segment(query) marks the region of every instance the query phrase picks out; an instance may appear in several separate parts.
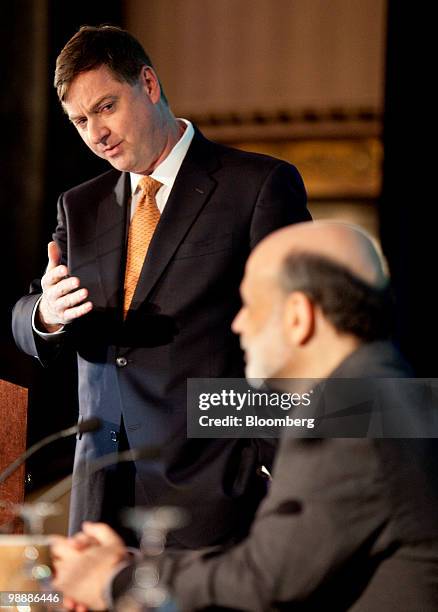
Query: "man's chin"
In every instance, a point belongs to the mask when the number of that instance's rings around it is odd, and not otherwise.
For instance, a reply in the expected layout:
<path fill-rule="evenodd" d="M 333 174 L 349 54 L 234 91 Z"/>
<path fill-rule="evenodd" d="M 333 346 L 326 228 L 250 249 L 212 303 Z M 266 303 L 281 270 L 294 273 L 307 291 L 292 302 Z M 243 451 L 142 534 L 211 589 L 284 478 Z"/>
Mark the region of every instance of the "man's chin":
<path fill-rule="evenodd" d="M 134 165 L 133 161 L 128 159 L 126 156 L 121 153 L 112 157 L 104 157 L 105 160 L 115 169 L 121 172 L 137 172 L 133 167 Z"/>
<path fill-rule="evenodd" d="M 129 168 L 129 164 L 123 163 L 123 161 L 122 160 L 112 159 L 107 159 L 106 161 L 115 169 L 121 172 L 128 172 L 132 171 Z"/>
<path fill-rule="evenodd" d="M 245 369 L 245 376 L 248 382 L 251 386 L 255 388 L 259 388 L 263 386 L 266 377 L 261 373 L 260 369 L 247 366 Z"/>

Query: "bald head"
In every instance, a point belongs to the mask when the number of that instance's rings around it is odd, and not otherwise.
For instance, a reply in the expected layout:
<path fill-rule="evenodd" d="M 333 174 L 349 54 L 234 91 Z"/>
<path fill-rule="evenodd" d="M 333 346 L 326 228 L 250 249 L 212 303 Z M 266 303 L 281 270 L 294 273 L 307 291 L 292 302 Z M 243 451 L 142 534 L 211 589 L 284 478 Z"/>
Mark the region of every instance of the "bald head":
<path fill-rule="evenodd" d="M 376 288 L 384 287 L 388 282 L 384 261 L 370 235 L 357 226 L 333 221 L 315 221 L 302 223 L 283 228 L 271 234 L 260 243 L 253 252 L 247 266 L 256 269 L 259 275 L 277 275 L 283 262 L 290 256 L 296 254 L 305 254 L 317 256 L 326 259 L 343 267 L 360 280 Z"/>
<path fill-rule="evenodd" d="M 265 300 L 267 310 L 275 295 L 280 302 L 292 294 L 305 296 L 309 302 L 338 333 L 364 341 L 371 341 L 385 338 L 389 335 L 392 304 L 390 289 L 384 262 L 372 238 L 361 228 L 341 222 L 321 221 L 303 223 L 284 228 L 271 234 L 258 245 L 249 258 L 241 288 L 243 296 L 251 294 L 254 300 Z"/>
<path fill-rule="evenodd" d="M 246 357 L 246 373 L 249 378 L 324 377 L 362 343 L 385 339 L 389 336 L 392 305 L 390 290 L 383 260 L 371 237 L 362 229 L 345 223 L 320 221 L 299 224 L 284 228 L 268 236 L 255 248 L 248 261 L 241 287 L 242 307 L 233 323 L 233 331 L 239 335 Z"/>

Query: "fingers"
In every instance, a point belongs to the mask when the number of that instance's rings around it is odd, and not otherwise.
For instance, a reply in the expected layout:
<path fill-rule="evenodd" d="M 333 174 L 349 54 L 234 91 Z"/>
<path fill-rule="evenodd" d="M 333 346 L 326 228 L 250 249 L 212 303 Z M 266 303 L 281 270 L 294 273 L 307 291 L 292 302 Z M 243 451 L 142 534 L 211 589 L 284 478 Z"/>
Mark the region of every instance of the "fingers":
<path fill-rule="evenodd" d="M 51 536 L 50 544 L 51 546 L 51 553 L 54 560 L 62 559 L 70 555 L 71 551 L 81 551 L 92 545 L 96 545 L 97 541 L 81 532 L 80 532 L 69 538 L 63 536 L 55 535 Z"/>
<path fill-rule="evenodd" d="M 52 269 L 59 265 L 61 261 L 61 253 L 60 249 L 55 241 L 48 242 L 48 259 L 49 261 L 47 270 Z"/>
<path fill-rule="evenodd" d="M 86 289 L 81 289 L 70 294 L 64 297 L 57 298 L 47 292 L 43 293 L 43 297 L 39 305 L 39 319 L 43 326 L 47 328 L 51 326 L 61 326 L 67 324 L 76 319 L 88 313 L 93 309 L 93 305 L 91 301 L 82 302 L 87 297 L 88 293 Z"/>
<path fill-rule="evenodd" d="M 46 271 L 41 280 L 41 284 L 44 291 L 51 287 L 56 285 L 63 280 L 67 280 L 68 271 L 66 266 L 62 265 L 59 265 L 55 267 L 47 267 Z"/>
<path fill-rule="evenodd" d="M 77 550 L 82 550 L 90 546 L 94 545 L 98 545 L 99 543 L 95 538 L 82 532 L 77 532 L 72 538 L 72 543 Z"/>
<path fill-rule="evenodd" d="M 88 313 L 93 309 L 93 305 L 91 301 L 85 303 L 73 308 L 66 309 L 63 314 L 63 320 L 64 324 L 68 324 L 74 320 L 79 318 Z"/>
<path fill-rule="evenodd" d="M 72 550 L 78 551 L 82 551 L 92 546 L 115 545 L 124 547 L 124 542 L 108 525 L 101 523 L 84 522 L 83 527 L 84 531 L 79 532 L 68 538 L 58 535 L 51 536 L 51 548 L 53 557 L 58 559 L 70 555 Z"/>
<path fill-rule="evenodd" d="M 84 288 L 78 288 L 79 280 L 75 278 L 62 281 L 46 290 L 46 297 L 52 304 L 53 311 L 58 313 L 61 317 L 64 311 L 78 305 L 88 297 L 88 291 Z"/>
<path fill-rule="evenodd" d="M 74 604 L 74 608 L 71 608 L 75 611 L 73 612 L 87 612 L 88 610 L 88 609 L 85 605 L 81 604 Z"/>
<path fill-rule="evenodd" d="M 114 545 L 121 546 L 125 546 L 123 541 L 113 529 L 108 525 L 104 523 L 95 523 L 86 521 L 82 525 L 83 532 L 88 536 L 93 538 L 98 541 L 102 545 L 107 545 L 109 546 Z"/>
<path fill-rule="evenodd" d="M 48 331 L 55 331 L 64 325 L 90 312 L 94 306 L 88 299 L 88 290 L 80 286 L 80 279 L 76 277 L 68 277 L 68 270 L 66 266 L 60 264 L 61 258 L 60 250 L 55 242 L 50 242 L 48 246 L 48 253 L 49 261 L 46 271 L 41 280 L 43 295 L 38 307 L 39 323 Z"/>
<path fill-rule="evenodd" d="M 76 610 L 76 604 L 74 600 L 70 598 L 66 597 L 64 597 L 63 602 L 63 607 L 67 610 L 73 611 Z"/>
<path fill-rule="evenodd" d="M 62 550 L 66 543 L 68 541 L 66 537 L 59 535 L 51 535 L 50 538 L 50 547 L 52 556 L 58 556 L 59 552 L 59 550 Z"/>
<path fill-rule="evenodd" d="M 65 271 L 67 270 L 65 266 L 58 266 L 58 267 L 46 273 L 42 279 L 42 286 L 44 291 L 50 299 L 57 299 L 78 288 L 80 284 L 78 277 L 68 277 L 67 279 Z"/>
<path fill-rule="evenodd" d="M 67 610 L 69 610 L 75 612 L 87 612 L 88 608 L 85 605 L 76 603 L 73 599 L 66 597 L 64 597 L 63 602 L 63 607 Z"/>
<path fill-rule="evenodd" d="M 51 536 L 51 542 L 50 547 L 52 556 L 55 561 L 75 554 L 76 549 L 72 543 L 72 539 L 61 536 Z"/>

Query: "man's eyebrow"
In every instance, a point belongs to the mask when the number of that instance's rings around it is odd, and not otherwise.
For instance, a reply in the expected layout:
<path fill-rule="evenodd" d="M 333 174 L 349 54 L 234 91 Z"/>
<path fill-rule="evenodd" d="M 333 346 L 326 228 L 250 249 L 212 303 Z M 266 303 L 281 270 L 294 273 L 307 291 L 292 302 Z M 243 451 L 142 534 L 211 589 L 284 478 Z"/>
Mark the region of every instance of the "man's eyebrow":
<path fill-rule="evenodd" d="M 117 96 L 116 95 L 106 94 L 97 100 L 93 105 L 90 110 L 91 114 L 97 112 L 98 108 L 105 102 L 111 101 L 113 102 L 117 100 Z M 69 121 L 73 122 L 78 119 L 83 117 L 84 116 L 80 114 L 78 115 L 73 115 L 69 116 Z"/>
<path fill-rule="evenodd" d="M 118 96 L 109 94 L 103 96 L 92 106 L 91 111 L 92 112 L 96 112 L 101 105 L 105 102 L 110 101 L 114 101 L 116 100 Z"/>

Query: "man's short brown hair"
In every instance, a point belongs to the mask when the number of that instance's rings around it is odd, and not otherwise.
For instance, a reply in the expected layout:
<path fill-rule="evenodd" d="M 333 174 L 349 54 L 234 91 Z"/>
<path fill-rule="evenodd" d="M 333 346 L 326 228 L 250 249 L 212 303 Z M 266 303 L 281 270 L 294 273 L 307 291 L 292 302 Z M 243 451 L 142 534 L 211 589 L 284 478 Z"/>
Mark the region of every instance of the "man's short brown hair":
<path fill-rule="evenodd" d="M 64 102 L 68 93 L 69 86 L 78 74 L 104 66 L 110 70 L 116 79 L 122 82 L 127 82 L 132 85 L 137 82 L 142 67 L 146 65 L 153 68 L 152 62 L 140 43 L 128 32 L 116 26 L 105 25 L 96 27 L 85 25 L 69 40 L 57 58 L 54 82 L 60 101 Z M 163 101 L 167 102 L 161 86 L 161 94 Z"/>

